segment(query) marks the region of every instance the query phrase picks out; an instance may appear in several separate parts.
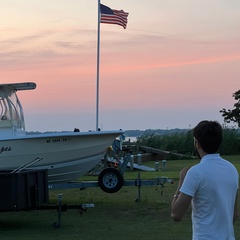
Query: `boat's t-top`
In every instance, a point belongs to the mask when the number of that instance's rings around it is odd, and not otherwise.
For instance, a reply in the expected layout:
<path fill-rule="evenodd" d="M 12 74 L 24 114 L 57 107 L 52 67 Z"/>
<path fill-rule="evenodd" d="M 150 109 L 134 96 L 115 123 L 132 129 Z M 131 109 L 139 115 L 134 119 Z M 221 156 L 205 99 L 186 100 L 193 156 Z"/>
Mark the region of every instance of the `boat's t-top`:
<path fill-rule="evenodd" d="M 16 83 L 4 84 L 0 84 L 0 123 L 1 135 L 13 135 L 24 134 L 25 132 L 25 125 L 24 120 L 23 109 L 21 104 L 17 96 L 16 92 L 20 90 L 31 90 L 36 88 L 36 84 L 32 82 L 27 82 L 23 83 Z"/>

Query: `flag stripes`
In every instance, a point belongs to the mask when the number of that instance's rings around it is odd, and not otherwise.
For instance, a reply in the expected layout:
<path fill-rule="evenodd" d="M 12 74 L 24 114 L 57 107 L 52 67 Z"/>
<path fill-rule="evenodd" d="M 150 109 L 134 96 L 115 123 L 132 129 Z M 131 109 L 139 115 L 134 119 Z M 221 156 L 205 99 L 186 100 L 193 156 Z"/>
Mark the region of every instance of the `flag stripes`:
<path fill-rule="evenodd" d="M 111 24 L 116 24 L 121 26 L 125 29 L 127 25 L 128 20 L 127 19 L 129 13 L 127 13 L 122 10 L 115 10 L 108 7 L 102 4 L 100 4 L 101 16 L 100 22 L 102 23 Z"/>

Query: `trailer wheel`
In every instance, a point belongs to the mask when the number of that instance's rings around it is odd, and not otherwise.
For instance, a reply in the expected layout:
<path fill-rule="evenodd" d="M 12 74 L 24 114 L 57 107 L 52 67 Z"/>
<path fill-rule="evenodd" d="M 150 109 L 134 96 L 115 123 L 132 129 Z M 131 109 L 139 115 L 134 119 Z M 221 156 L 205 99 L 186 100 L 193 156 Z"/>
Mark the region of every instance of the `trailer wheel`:
<path fill-rule="evenodd" d="M 113 193 L 117 192 L 122 188 L 124 181 L 122 174 L 115 168 L 113 168 L 109 167 L 111 168 L 106 168 L 100 172 L 99 176 L 98 177 L 98 184 L 101 189 L 105 192 L 109 193 Z"/>

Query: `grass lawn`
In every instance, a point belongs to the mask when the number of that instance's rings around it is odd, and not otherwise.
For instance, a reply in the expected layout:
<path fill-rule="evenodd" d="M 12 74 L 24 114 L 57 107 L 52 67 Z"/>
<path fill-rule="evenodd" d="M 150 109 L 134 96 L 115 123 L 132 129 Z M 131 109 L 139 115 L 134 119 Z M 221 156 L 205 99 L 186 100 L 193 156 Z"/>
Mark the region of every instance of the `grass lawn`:
<path fill-rule="evenodd" d="M 59 192 L 63 194 L 63 202 L 67 204 L 94 203 L 95 207 L 88 210 L 81 215 L 77 209 L 70 209 L 62 213 L 61 224 L 60 228 L 54 229 L 51 225 L 57 221 L 58 214 L 56 210 L 37 210 L 26 212 L 12 212 L 0 213 L 0 240 L 11 240 L 15 239 L 22 240 L 41 240 L 51 240 L 55 239 L 62 240 L 71 239 L 69 240 L 82 239 L 88 240 L 99 239 L 130 240 L 134 239 L 143 240 L 166 240 L 182 240 L 191 239 L 191 213 L 190 208 L 182 222 L 176 223 L 170 217 L 170 206 L 172 198 L 178 183 L 179 171 L 185 166 L 190 166 L 196 164 L 198 160 L 178 160 L 174 161 L 167 161 L 167 167 L 165 172 L 141 172 L 141 179 L 153 179 L 157 176 L 166 176 L 175 180 L 174 184 L 165 184 L 164 189 L 159 186 L 141 187 L 141 202 L 135 202 L 138 191 L 137 187 L 123 187 L 119 192 L 112 194 L 105 193 L 100 188 L 89 188 L 82 191 L 78 189 L 52 190 L 49 191 L 50 199 L 50 203 L 56 204 Z M 226 156 L 240 171 L 240 156 Z M 127 170 L 124 175 L 124 179 L 136 179 L 138 171 L 131 171 Z M 235 231 L 236 239 L 240 239 L 240 221 L 238 220 L 235 226 Z M 82 180 L 96 180 L 97 176 L 85 176 Z M 143 165 L 154 167 L 154 162 L 149 162 Z"/>

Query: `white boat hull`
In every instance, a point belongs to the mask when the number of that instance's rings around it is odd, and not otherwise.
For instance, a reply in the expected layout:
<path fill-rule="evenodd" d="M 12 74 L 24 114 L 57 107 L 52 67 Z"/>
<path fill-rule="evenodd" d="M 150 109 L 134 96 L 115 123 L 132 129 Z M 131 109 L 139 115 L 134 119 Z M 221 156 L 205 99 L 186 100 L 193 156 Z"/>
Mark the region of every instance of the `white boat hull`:
<path fill-rule="evenodd" d="M 23 165 L 31 162 L 35 159 L 40 158 L 41 160 L 30 167 L 32 169 L 48 169 L 48 183 L 67 182 L 74 180 L 82 176 L 92 169 L 101 159 L 104 155 L 107 148 L 113 143 L 114 139 L 123 133 L 122 131 L 101 131 L 97 132 L 88 132 L 84 133 L 80 132 L 64 133 L 40 134 L 10 137 L 0 140 L 0 170 L 13 170 Z"/>

